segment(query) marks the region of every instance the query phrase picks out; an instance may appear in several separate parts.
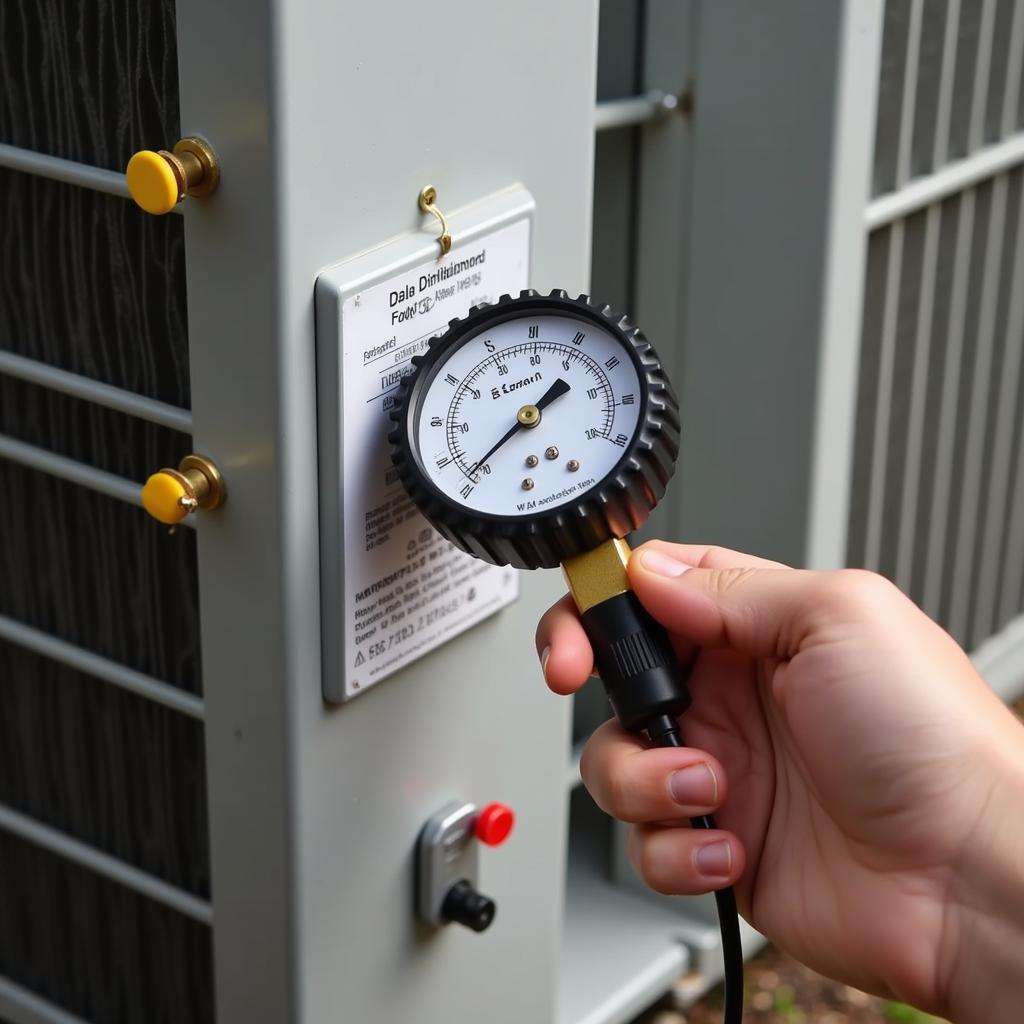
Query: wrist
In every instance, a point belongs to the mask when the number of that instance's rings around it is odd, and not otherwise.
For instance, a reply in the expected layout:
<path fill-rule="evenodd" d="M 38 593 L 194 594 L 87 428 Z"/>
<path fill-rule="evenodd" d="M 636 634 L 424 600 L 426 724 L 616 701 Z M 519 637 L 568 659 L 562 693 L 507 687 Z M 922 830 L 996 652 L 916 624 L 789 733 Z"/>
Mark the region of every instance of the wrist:
<path fill-rule="evenodd" d="M 942 979 L 944 1014 L 958 1024 L 985 1024 L 1016 1019 L 1024 1002 L 1024 834 L 1021 811 L 1024 806 L 1024 773 L 1020 728 L 1006 749 L 991 748 L 991 779 L 986 798 L 980 802 L 976 826 L 965 840 L 963 856 L 952 874 L 944 934 L 939 953 L 939 974 Z"/>

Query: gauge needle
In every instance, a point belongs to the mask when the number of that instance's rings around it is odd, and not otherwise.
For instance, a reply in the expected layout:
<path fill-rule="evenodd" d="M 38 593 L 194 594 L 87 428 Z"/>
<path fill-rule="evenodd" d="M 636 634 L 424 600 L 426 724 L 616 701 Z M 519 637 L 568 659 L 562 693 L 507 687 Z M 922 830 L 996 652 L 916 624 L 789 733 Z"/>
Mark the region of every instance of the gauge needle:
<path fill-rule="evenodd" d="M 540 412 L 558 398 L 570 391 L 570 385 L 560 377 L 551 385 L 541 398 L 534 403 L 535 408 Z M 518 432 L 523 428 L 523 424 L 518 418 L 512 426 L 483 457 L 476 462 L 468 471 L 470 475 L 491 458 L 493 454 L 497 451 Z"/>

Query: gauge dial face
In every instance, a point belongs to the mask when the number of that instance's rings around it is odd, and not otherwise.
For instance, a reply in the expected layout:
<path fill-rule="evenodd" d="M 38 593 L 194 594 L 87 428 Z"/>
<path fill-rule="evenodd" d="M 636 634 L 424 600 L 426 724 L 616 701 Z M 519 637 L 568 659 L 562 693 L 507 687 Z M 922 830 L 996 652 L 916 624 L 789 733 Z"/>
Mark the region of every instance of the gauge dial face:
<path fill-rule="evenodd" d="M 642 382 L 636 362 L 615 336 L 592 321 L 559 315 L 536 315 L 502 320 L 465 339 L 437 368 L 420 401 L 413 431 L 423 471 L 440 491 L 470 510 L 500 516 L 527 516 L 577 500 L 614 470 L 636 433 L 642 405 Z"/>

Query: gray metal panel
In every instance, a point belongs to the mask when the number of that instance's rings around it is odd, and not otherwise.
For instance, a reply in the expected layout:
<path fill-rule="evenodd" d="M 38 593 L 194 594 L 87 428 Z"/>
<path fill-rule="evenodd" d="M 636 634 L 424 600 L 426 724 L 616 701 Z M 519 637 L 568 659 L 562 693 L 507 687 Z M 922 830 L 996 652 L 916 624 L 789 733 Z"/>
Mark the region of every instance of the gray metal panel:
<path fill-rule="evenodd" d="M 874 119 L 862 98 L 875 92 L 881 3 L 824 4 L 792 0 L 763 9 L 729 1 L 705 5 L 701 12 L 694 139 L 695 157 L 686 360 L 681 388 L 684 423 L 682 523 L 692 540 L 717 540 L 801 564 L 839 562 L 846 545 L 844 531 L 856 350 L 856 311 L 847 304 L 862 265 L 863 232 L 854 223 L 862 213 L 867 187 L 867 146 Z M 800 75 L 779 54 L 801 50 Z"/>
<path fill-rule="evenodd" d="M 602 301 L 637 316 L 632 307 L 636 191 L 635 174 L 638 130 L 630 128 L 621 128 L 597 135 L 595 151 L 594 183 L 593 242 L 590 293 Z"/>
<path fill-rule="evenodd" d="M 223 181 L 215 198 L 186 210 L 185 231 L 194 443 L 224 471 L 230 493 L 225 507 L 199 525 L 198 553 L 205 701 L 212 893 L 218 923 L 213 932 L 216 1020 L 284 1023 L 298 1020 L 294 858 L 291 852 L 295 798 L 289 768 L 290 693 L 317 677 L 318 626 L 315 596 L 315 492 L 312 389 L 293 382 L 287 357 L 306 348 L 312 359 L 312 331 L 303 345 L 285 326 L 280 276 L 281 137 L 272 76 L 282 71 L 271 41 L 278 16 L 274 0 L 242 0 L 218 5 L 215 17 L 203 0 L 178 0 L 177 9 L 179 72 L 183 131 L 210 138 L 223 164 Z M 285 521 L 281 491 L 288 485 L 293 505 L 307 505 L 305 521 Z M 287 437 L 304 438 L 307 451 L 294 466 L 282 450 Z M 293 552 L 300 531 L 311 551 L 297 561 Z M 308 595 L 299 606 L 294 588 Z M 303 481 L 292 490 L 293 473 Z"/>
<path fill-rule="evenodd" d="M 606 871 L 613 825 L 582 790 L 572 795 L 572 834 L 569 854 L 571 869 L 567 883 L 565 929 L 559 954 L 563 964 L 563 982 L 557 1018 L 558 1024 L 624 1024 L 648 1006 L 685 973 L 690 961 L 681 937 L 677 907 L 657 904 L 612 882 Z"/>
<path fill-rule="evenodd" d="M 636 169 L 642 129 L 621 127 L 598 135 L 595 148 L 592 229 L 593 235 L 590 292 L 602 301 L 635 314 L 631 307 L 637 191 Z M 644 6 L 631 0 L 602 0 L 600 7 L 597 62 L 596 97 L 599 102 L 632 96 L 642 92 L 641 76 L 644 21 Z"/>
<path fill-rule="evenodd" d="M 655 347 L 678 391 L 683 374 L 690 237 L 692 129 L 689 115 L 681 112 L 647 127 L 641 132 L 638 164 L 632 304 L 634 315 Z M 652 0 L 646 5 L 645 44 L 641 88 L 660 89 L 677 96 L 691 90 L 697 40 L 697 4 L 688 0 Z M 679 504 L 685 481 L 678 475 L 644 534 L 669 536 L 680 535 Z"/>
<path fill-rule="evenodd" d="M 596 78 L 596 98 L 598 102 L 631 96 L 639 91 L 643 63 L 645 4 L 638 4 L 633 0 L 600 0 Z"/>
<path fill-rule="evenodd" d="M 204 672 L 211 681 L 206 696 L 218 1017 L 226 1021 L 417 1020 L 450 1021 L 453 999 L 514 990 L 517 999 L 491 1003 L 493 1021 L 547 1020 L 553 1015 L 565 836 L 563 776 L 568 747 L 568 703 L 545 693 L 531 641 L 537 614 L 563 587 L 555 573 L 530 576 L 519 604 L 341 709 L 328 712 L 320 698 L 318 574 L 312 282 L 320 269 L 421 225 L 416 194 L 428 181 L 438 186 L 441 209 L 458 208 L 519 180 L 537 198 L 533 283 L 583 290 L 587 275 L 596 21 L 593 3 L 485 5 L 449 0 L 421 16 L 397 17 L 387 4 L 231 1 L 217 7 L 179 0 L 182 127 L 209 137 L 222 157 L 225 176 L 216 198 L 186 215 L 195 444 L 220 462 L 231 492 L 225 509 L 199 525 Z M 482 883 L 498 900 L 498 919 L 487 935 L 421 933 L 411 917 L 411 853 L 419 823 L 454 795 L 477 801 L 502 798 L 521 811 L 516 833 L 506 846 L 481 858 Z"/>

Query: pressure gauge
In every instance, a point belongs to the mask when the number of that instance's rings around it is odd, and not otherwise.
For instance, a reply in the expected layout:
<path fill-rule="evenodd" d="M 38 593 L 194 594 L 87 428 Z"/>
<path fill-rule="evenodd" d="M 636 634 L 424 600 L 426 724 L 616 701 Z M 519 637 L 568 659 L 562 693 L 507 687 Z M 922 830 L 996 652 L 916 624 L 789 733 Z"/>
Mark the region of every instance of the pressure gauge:
<path fill-rule="evenodd" d="M 679 444 L 678 404 L 651 344 L 629 320 L 583 296 L 573 299 L 561 290 L 545 296 L 526 290 L 520 296 L 473 308 L 465 319 L 453 320 L 444 334 L 433 339 L 400 388 L 393 407 L 392 458 L 406 491 L 429 521 L 454 544 L 486 561 L 529 569 L 562 566 L 594 650 L 596 664 L 617 716 L 626 728 L 646 732 L 658 741 L 676 734 L 674 720 L 690 703 L 686 682 L 662 627 L 643 609 L 628 585 L 626 536 L 645 522 L 671 477 Z"/>
<path fill-rule="evenodd" d="M 653 349 L 637 328 L 609 308 L 556 291 L 547 297 L 526 291 L 516 300 L 505 295 L 497 304 L 477 307 L 434 340 L 400 391 L 393 409 L 393 459 L 406 490 L 435 527 L 459 547 L 488 561 L 527 569 L 555 566 L 612 538 L 622 538 L 643 524 L 662 495 L 673 470 L 679 444 L 678 404 Z"/>

